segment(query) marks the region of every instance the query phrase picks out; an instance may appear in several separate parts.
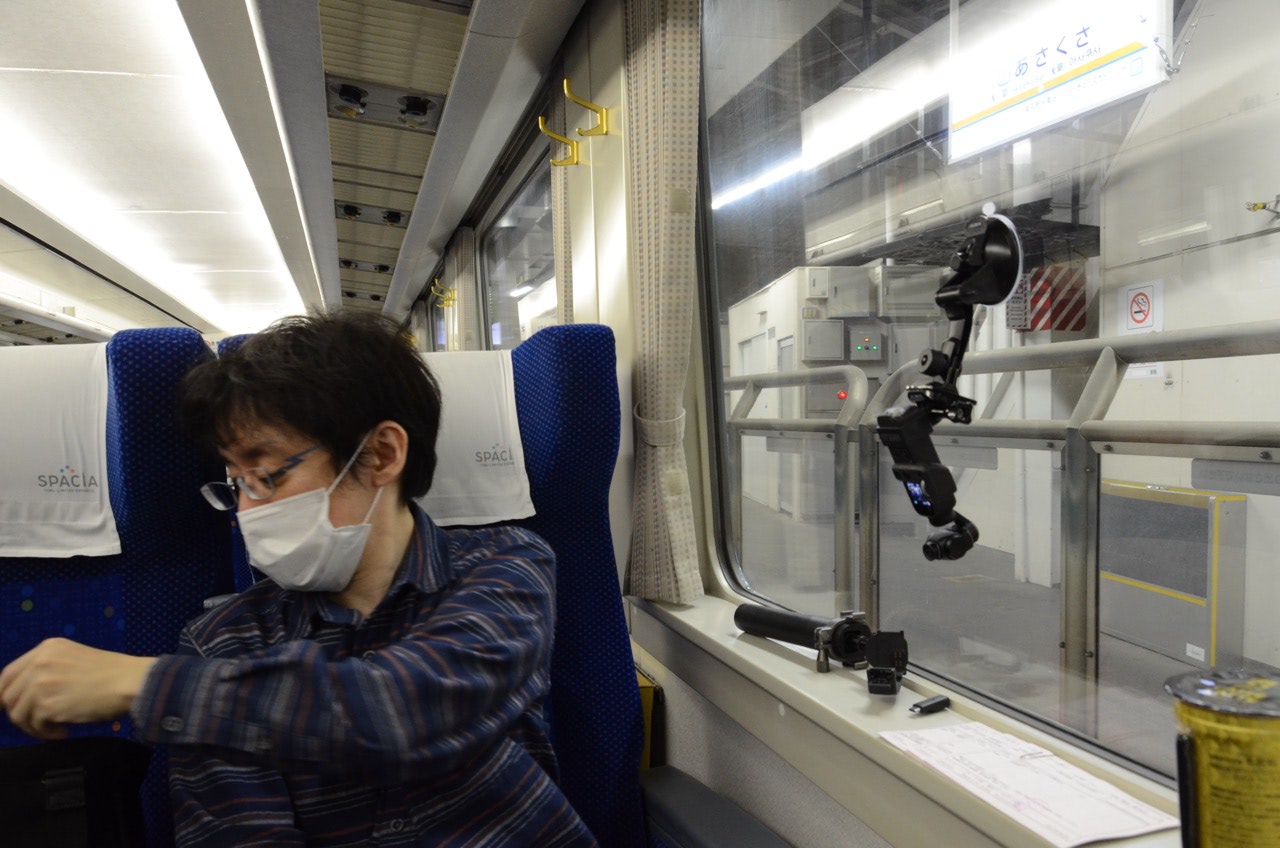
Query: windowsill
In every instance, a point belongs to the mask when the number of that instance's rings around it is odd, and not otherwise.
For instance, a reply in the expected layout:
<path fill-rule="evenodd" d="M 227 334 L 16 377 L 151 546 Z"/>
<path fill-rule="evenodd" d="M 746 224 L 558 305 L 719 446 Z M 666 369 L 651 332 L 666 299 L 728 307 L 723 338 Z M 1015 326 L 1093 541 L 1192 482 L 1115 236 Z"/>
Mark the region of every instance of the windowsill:
<path fill-rule="evenodd" d="M 1049 844 L 953 782 L 879 738 L 881 731 L 918 729 L 977 721 L 1041 746 L 1142 801 L 1173 815 L 1178 815 L 1176 792 L 935 684 L 907 675 L 900 693 L 892 698 L 868 694 L 864 673 L 834 666 L 829 674 L 816 672 L 813 651 L 804 652 L 743 633 L 732 622 L 736 603 L 709 595 L 685 607 L 632 599 L 632 638 L 642 652 L 696 688 L 699 693 L 790 762 L 795 768 L 892 842 L 906 845 L 932 829 L 934 838 L 951 822 L 973 828 L 968 839 L 948 830 L 949 844 L 989 844 L 1027 846 Z M 1176 848 L 1181 842 L 1177 829 L 1105 844 Z M 907 709 L 912 703 L 939 693 L 951 697 L 950 709 L 927 716 L 916 716 Z M 903 797 L 905 788 L 921 796 L 913 804 Z"/>

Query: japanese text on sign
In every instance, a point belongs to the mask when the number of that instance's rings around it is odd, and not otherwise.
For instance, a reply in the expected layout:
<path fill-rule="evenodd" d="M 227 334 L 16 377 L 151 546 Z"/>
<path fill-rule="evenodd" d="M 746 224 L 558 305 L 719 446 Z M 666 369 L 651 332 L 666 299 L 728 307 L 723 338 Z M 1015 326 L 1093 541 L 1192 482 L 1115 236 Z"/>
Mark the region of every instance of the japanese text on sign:
<path fill-rule="evenodd" d="M 1167 78 L 1167 71 L 1155 43 L 1168 44 L 1171 17 L 1170 0 L 1080 0 L 1070 3 L 1042 0 L 1019 7 L 1020 12 L 999 14 L 988 4 L 967 4 L 961 11 L 958 71 L 950 95 L 950 158 L 955 161 L 1147 89 Z"/>

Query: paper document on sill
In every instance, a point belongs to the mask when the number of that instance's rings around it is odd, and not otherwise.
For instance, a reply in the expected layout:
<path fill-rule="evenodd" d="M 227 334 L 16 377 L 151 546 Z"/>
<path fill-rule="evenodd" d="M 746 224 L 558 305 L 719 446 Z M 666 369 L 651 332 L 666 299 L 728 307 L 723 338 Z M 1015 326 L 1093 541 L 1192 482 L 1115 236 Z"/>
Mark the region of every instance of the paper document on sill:
<path fill-rule="evenodd" d="M 1072 848 L 1097 841 L 1140 835 L 1179 826 L 1178 819 L 1135 799 L 1115 787 L 1070 764 L 1045 749 L 975 722 L 915 731 L 887 731 L 880 734 L 887 742 L 919 759 L 1059 848 Z"/>

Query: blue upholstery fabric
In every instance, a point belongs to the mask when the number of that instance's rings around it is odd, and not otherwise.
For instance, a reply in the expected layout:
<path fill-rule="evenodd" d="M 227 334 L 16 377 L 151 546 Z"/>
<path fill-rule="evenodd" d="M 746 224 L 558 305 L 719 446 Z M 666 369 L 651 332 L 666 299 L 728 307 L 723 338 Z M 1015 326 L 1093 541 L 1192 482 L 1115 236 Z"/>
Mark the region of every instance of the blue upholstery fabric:
<path fill-rule="evenodd" d="M 247 554 L 234 511 L 226 514 L 231 526 L 232 567 L 235 592 L 242 591 L 265 576 L 249 564 Z M 217 354 L 221 357 L 238 348 L 250 335 L 244 334 L 224 338 L 218 344 Z"/>
<path fill-rule="evenodd" d="M 213 354 L 195 330 L 182 328 L 119 331 L 107 345 L 108 388 L 107 437 L 109 492 L 123 551 L 119 555 L 60 559 L 3 557 L 0 551 L 0 664 L 4 664 L 48 637 L 65 636 L 97 647 L 139 655 L 155 655 L 175 650 L 179 629 L 200 611 L 203 599 L 232 589 L 226 566 L 230 552 L 225 518 L 207 507 L 198 488 L 221 472 L 216 463 L 199 456 L 174 426 L 175 390 L 188 367 Z M 162 751 L 156 751 L 143 790 L 149 845 L 156 848 L 172 845 L 172 820 L 167 789 L 167 764 Z M 128 721 L 77 728 L 73 734 L 129 737 L 132 729 Z M 32 742 L 0 714 L 0 745 L 13 746 Z"/>
<path fill-rule="evenodd" d="M 536 515 L 519 523 L 542 535 L 557 553 L 557 617 L 552 665 L 551 719 L 563 790 L 604 848 L 640 848 L 648 844 L 639 785 L 639 767 L 643 738 L 643 719 L 609 525 L 608 496 L 619 445 L 620 415 L 614 338 L 610 328 L 596 325 L 570 325 L 545 328 L 514 349 L 512 357 L 519 424 Z"/>

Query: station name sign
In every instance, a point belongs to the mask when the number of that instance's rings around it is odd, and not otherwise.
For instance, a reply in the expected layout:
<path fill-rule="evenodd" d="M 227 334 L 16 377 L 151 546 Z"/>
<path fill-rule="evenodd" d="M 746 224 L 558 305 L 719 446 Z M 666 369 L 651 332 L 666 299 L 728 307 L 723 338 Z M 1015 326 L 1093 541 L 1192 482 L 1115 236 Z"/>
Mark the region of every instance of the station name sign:
<path fill-rule="evenodd" d="M 1038 0 L 1023 4 L 967 4 L 961 7 L 956 43 L 958 57 L 949 96 L 950 160 L 957 161 L 1151 88 L 1168 78 L 1166 51 L 1171 50 L 1172 0 Z"/>

